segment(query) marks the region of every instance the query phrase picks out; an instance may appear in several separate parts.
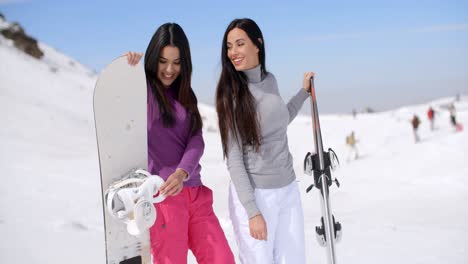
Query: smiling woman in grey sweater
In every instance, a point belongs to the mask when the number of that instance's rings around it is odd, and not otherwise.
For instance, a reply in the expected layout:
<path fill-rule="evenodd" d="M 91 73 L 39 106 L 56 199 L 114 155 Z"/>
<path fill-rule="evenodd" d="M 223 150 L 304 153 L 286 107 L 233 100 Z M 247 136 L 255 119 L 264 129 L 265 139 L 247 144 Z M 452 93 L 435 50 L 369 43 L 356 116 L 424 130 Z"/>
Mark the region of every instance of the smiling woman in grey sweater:
<path fill-rule="evenodd" d="M 224 154 L 232 181 L 230 188 L 229 202 L 230 214 L 239 248 L 239 256 L 242 263 L 305 263 L 303 212 L 291 155 L 289 151 L 287 136 L 287 126 L 295 117 L 309 95 L 310 80 L 315 73 L 308 72 L 304 74 L 303 86 L 286 105 L 280 97 L 276 79 L 273 74 L 266 71 L 264 41 L 261 31 L 252 19 L 236 19 L 231 22 L 224 35 L 222 51 L 222 70 L 216 93 L 216 105 Z"/>

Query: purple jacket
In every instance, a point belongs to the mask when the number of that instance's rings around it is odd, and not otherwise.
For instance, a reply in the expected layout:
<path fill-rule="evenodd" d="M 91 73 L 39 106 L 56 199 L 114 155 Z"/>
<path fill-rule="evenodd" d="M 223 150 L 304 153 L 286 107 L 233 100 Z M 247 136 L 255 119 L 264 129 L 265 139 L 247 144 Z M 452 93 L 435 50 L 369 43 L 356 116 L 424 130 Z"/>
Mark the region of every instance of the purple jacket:
<path fill-rule="evenodd" d="M 148 109 L 147 121 L 148 131 L 148 170 L 154 175 L 159 175 L 165 180 L 178 168 L 185 170 L 188 174 L 189 179 L 184 182 L 184 187 L 198 186 L 202 185 L 200 173 L 201 167 L 199 163 L 204 151 L 204 143 L 201 129 L 193 135 L 190 134 L 190 117 L 188 111 L 176 100 L 174 92 L 172 88 L 166 90 L 166 95 L 174 110 L 175 125 L 171 128 L 164 127 L 159 113 L 158 104 L 148 83 Z"/>

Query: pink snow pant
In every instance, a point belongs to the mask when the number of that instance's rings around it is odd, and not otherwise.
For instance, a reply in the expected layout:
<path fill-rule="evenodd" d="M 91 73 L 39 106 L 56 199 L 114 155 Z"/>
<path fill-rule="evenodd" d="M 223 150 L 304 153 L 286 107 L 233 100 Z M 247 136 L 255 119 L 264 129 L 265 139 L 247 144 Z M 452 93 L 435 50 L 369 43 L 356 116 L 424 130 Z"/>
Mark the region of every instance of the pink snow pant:
<path fill-rule="evenodd" d="M 151 248 L 154 264 L 187 264 L 187 259 L 188 249 L 190 249 L 196 258 L 197 262 L 203 264 L 215 264 L 219 263 L 228 264 L 235 263 L 233 254 L 229 246 L 222 229 L 212 207 L 213 199 L 212 191 L 208 187 L 202 186 L 195 187 L 184 187 L 182 191 L 176 196 L 169 196 L 161 203 L 155 204 L 157 212 L 157 218 L 155 224 L 150 228 L 151 244 Z"/>

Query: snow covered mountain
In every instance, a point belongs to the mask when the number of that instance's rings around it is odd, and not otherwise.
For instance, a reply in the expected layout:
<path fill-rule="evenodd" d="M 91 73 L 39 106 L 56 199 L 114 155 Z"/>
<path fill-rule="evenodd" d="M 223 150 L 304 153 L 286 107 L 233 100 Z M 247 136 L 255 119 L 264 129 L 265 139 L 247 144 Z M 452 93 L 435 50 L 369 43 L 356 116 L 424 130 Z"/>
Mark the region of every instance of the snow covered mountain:
<path fill-rule="evenodd" d="M 1 114 L 0 145 L 0 166 L 2 173 L 0 188 L 0 263 L 105 263 L 104 238 L 99 173 L 92 108 L 92 96 L 97 74 L 74 60 L 41 42 L 38 47 L 45 53 L 39 60 L 17 49 L 10 40 L 0 36 L 0 108 Z M 446 105 L 454 101 L 450 97 L 432 102 L 373 114 L 359 114 L 356 119 L 349 115 L 321 115 L 322 131 L 325 147 L 333 147 L 341 160 L 342 166 L 335 174 L 341 182 L 341 188 L 331 190 L 331 200 L 334 213 L 343 226 L 343 239 L 337 246 L 338 263 L 468 263 L 468 185 L 468 138 L 465 131 L 456 133 L 450 125 Z M 302 160 L 306 152 L 313 150 L 310 116 L 299 116 L 289 127 L 289 143 L 302 193 L 306 227 L 306 243 L 308 263 L 326 263 L 325 250 L 315 242 L 314 229 L 321 215 L 317 189 L 306 195 L 305 190 L 313 181 L 302 173 Z M 228 216 L 227 195 L 229 176 L 223 160 L 214 107 L 202 104 L 200 108 L 204 118 L 205 154 L 201 160 L 204 183 L 214 191 L 214 207 L 235 254 L 237 248 Z M 355 130 L 361 159 L 346 162 L 345 136 Z M 462 97 L 455 105 L 458 111 L 457 117 L 462 124 L 468 124 L 468 97 Z M 409 121 L 415 112 L 421 119 L 420 135 L 423 140 L 417 144 L 413 143 L 412 130 Z M 430 131 L 425 112 L 430 105 L 436 109 L 436 131 Z M 189 263 L 196 263 L 191 255 Z M 7 26 L 3 20 L 0 28 Z"/>

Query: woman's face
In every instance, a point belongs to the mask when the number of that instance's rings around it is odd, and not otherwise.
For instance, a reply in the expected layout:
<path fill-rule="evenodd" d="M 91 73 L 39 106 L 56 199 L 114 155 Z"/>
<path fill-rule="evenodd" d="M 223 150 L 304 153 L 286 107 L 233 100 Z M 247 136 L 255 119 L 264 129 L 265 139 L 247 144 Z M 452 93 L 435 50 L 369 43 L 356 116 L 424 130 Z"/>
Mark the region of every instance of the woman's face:
<path fill-rule="evenodd" d="M 167 88 L 176 80 L 180 73 L 181 67 L 181 62 L 179 48 L 172 46 L 166 46 L 161 50 L 158 66 L 158 71 L 157 76 L 163 85 Z"/>
<path fill-rule="evenodd" d="M 254 44 L 243 29 L 235 28 L 228 32 L 227 39 L 227 55 L 233 65 L 237 71 L 242 71 L 254 68 L 259 64 L 259 55 L 258 57 L 259 49 Z"/>

